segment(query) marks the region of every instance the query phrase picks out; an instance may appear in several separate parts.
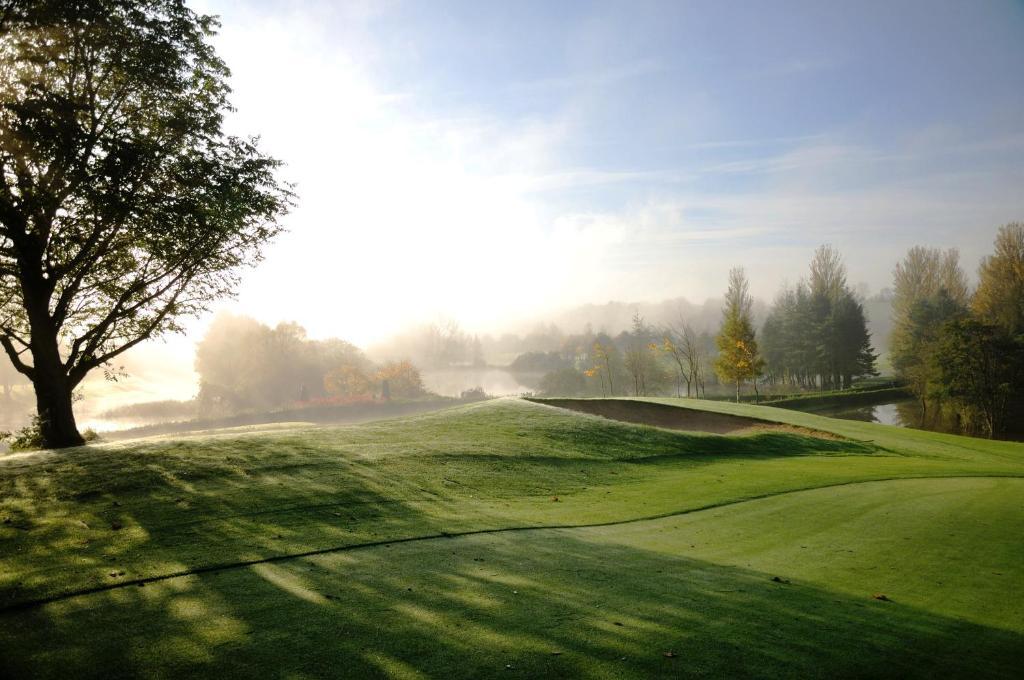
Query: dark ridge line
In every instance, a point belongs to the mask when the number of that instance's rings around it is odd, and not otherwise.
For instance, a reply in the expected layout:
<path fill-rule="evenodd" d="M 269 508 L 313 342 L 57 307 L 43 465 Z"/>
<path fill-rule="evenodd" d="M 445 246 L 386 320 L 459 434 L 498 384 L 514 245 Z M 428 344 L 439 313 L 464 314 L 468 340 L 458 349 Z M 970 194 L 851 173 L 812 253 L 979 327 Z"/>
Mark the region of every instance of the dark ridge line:
<path fill-rule="evenodd" d="M 567 530 L 617 526 L 687 515 L 696 513 L 784 495 L 862 484 L 939 479 L 1024 479 L 1024 475 L 1014 474 L 989 474 L 959 475 L 933 475 L 879 478 L 842 482 L 756 495 L 679 511 L 674 511 L 636 518 L 584 524 L 533 525 L 439 533 L 337 546 L 254 559 L 205 566 L 82 589 L 31 600 L 0 606 L 0 615 L 33 609 L 50 604 L 74 598 L 190 576 L 231 570 L 339 552 L 345 552 L 399 544 L 482 535 L 548 530 Z"/>

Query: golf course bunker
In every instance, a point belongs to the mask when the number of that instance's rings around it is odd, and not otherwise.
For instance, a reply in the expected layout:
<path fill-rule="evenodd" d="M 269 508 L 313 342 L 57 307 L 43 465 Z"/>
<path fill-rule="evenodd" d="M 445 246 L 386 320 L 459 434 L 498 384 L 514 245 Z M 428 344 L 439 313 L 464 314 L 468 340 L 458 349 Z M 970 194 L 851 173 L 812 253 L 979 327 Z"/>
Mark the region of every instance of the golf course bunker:
<path fill-rule="evenodd" d="M 543 399 L 541 403 L 620 421 L 682 431 L 697 432 L 725 435 L 743 435 L 770 432 L 784 432 L 829 439 L 843 439 L 838 434 L 777 422 L 643 401 L 611 399 Z"/>

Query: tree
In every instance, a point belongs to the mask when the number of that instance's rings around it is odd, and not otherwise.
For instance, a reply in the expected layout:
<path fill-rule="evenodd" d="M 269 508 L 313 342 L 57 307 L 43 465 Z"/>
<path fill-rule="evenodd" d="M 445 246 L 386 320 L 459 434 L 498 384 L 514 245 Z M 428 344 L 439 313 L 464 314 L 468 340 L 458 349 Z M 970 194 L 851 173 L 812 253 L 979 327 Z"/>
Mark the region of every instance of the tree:
<path fill-rule="evenodd" d="M 655 333 L 639 313 L 635 311 L 632 322 L 632 329 L 625 341 L 626 347 L 623 357 L 623 363 L 633 384 L 633 395 L 640 396 L 658 392 L 664 385 L 668 376 L 659 361 L 659 347 Z"/>
<path fill-rule="evenodd" d="M 999 326 L 1012 336 L 1024 334 L 1024 223 L 1014 222 L 1001 227 L 996 237 L 994 254 L 983 259 L 979 269 L 979 283 L 971 304 L 973 312 L 987 323 Z"/>
<path fill-rule="evenodd" d="M 875 365 L 877 357 L 871 343 L 871 336 L 868 331 L 863 306 L 849 290 L 844 290 L 832 308 L 827 324 L 831 351 L 834 358 L 833 365 L 840 387 L 844 389 L 850 388 L 854 378 L 878 374 Z"/>
<path fill-rule="evenodd" d="M 735 384 L 737 403 L 740 398 L 740 384 L 746 380 L 756 380 L 763 370 L 764 363 L 759 354 L 751 317 L 752 298 L 749 294 L 749 285 L 742 268 L 733 268 L 730 273 L 721 329 L 716 339 L 719 355 L 715 363 L 715 371 L 723 382 L 731 382 Z"/>
<path fill-rule="evenodd" d="M 876 355 L 872 347 L 863 305 L 847 284 L 845 267 L 837 250 L 826 244 L 816 250 L 811 262 L 809 279 L 798 283 L 795 288 L 784 288 L 776 298 L 763 326 L 761 348 L 765 358 L 769 382 L 781 381 L 787 385 L 804 388 L 814 387 L 843 389 L 849 388 L 856 377 L 875 374 Z"/>
<path fill-rule="evenodd" d="M 918 397 L 923 408 L 927 409 L 929 399 L 942 396 L 936 391 L 937 379 L 937 367 L 932 358 L 937 352 L 944 325 L 952 321 L 963 319 L 967 316 L 966 308 L 942 289 L 934 296 L 918 300 L 911 308 L 902 330 L 894 342 L 892 350 L 894 368 Z"/>
<path fill-rule="evenodd" d="M 600 378 L 602 393 L 612 396 L 616 395 L 616 377 L 620 371 L 621 363 L 621 358 L 617 348 L 610 338 L 602 335 L 597 338 L 593 344 L 592 355 L 594 363 L 590 370 Z"/>
<path fill-rule="evenodd" d="M 326 374 L 323 379 L 325 391 L 334 396 L 349 397 L 371 395 L 374 388 L 372 381 L 358 365 L 351 363 L 345 363 L 338 366 Z"/>
<path fill-rule="evenodd" d="M 586 393 L 585 374 L 580 372 L 573 368 L 568 367 L 554 370 L 544 375 L 540 383 L 540 390 L 543 395 L 548 396 L 575 397 Z"/>
<path fill-rule="evenodd" d="M 422 396 L 426 391 L 419 370 L 408 360 L 394 361 L 384 363 L 378 370 L 376 376 L 377 380 L 381 382 L 387 382 L 389 395 L 400 398 L 414 398 Z"/>
<path fill-rule="evenodd" d="M 686 384 L 686 397 L 699 396 L 703 388 L 703 376 L 706 359 L 706 353 L 700 337 L 680 313 L 678 321 L 674 326 L 666 327 L 663 333 L 661 349 L 671 357 L 678 375 L 677 390 L 677 396 L 680 396 L 682 381 Z"/>
<path fill-rule="evenodd" d="M 214 18 L 193 13 L 182 0 L 149 0 L 140 3 L 121 0 L 41 0 L 37 2 L 3 2 L 0 17 L 0 344 L 17 370 L 33 381 L 43 444 L 49 448 L 82 444 L 72 408 L 72 392 L 89 372 L 156 334 L 180 329 L 180 318 L 205 310 L 210 302 L 233 291 L 241 265 L 258 261 L 262 246 L 279 231 L 278 220 L 290 203 L 291 193 L 274 178 L 280 162 L 260 153 L 254 140 L 225 135 L 221 125 L 229 106 L 228 70 L 208 42 L 218 26 Z"/>
<path fill-rule="evenodd" d="M 1010 337 L 1001 327 L 971 319 L 961 318 L 949 322 L 944 326 L 936 348 L 931 357 L 937 390 L 944 397 L 954 402 L 961 418 L 966 419 L 968 428 L 979 429 L 990 436 L 1001 431 L 1005 425 L 1008 405 L 1017 394 L 1024 383 L 1024 342 L 1019 338 Z"/>
<path fill-rule="evenodd" d="M 828 244 L 824 244 L 817 248 L 812 259 L 810 267 L 810 287 L 812 296 L 833 301 L 838 299 L 847 289 L 845 266 L 839 253 L 835 248 Z"/>
<path fill-rule="evenodd" d="M 204 412 L 234 413 L 249 410 L 267 410 L 290 406 L 295 402 L 323 397 L 327 394 L 350 396 L 371 393 L 372 364 L 358 348 L 340 339 L 312 340 L 307 338 L 305 329 L 294 323 L 281 323 L 272 328 L 249 317 L 219 314 L 196 349 L 195 368 L 200 380 L 199 404 Z"/>
<path fill-rule="evenodd" d="M 893 310 L 893 330 L 890 340 L 892 362 L 897 374 L 908 382 L 921 401 L 923 406 L 927 405 L 929 386 L 934 378 L 928 358 L 934 350 L 942 327 L 947 321 L 965 314 L 968 300 L 966 277 L 959 265 L 959 254 L 954 248 L 943 252 L 937 249 L 917 246 L 910 249 L 894 271 Z"/>

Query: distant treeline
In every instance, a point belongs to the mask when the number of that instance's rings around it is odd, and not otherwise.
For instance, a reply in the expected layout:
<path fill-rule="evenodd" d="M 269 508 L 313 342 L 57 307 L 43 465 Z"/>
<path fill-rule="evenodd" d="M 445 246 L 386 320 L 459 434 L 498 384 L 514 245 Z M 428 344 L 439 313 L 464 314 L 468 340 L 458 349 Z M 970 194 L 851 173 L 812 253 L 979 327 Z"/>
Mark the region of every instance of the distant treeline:
<path fill-rule="evenodd" d="M 808 278 L 780 292 L 757 333 L 748 282 L 741 267 L 731 271 L 717 335 L 695 331 L 683 314 L 674 324 L 652 325 L 636 312 L 631 329 L 613 337 L 603 332 L 567 336 L 559 351 L 523 353 L 510 365 L 516 370 L 547 370 L 540 387 L 546 396 L 705 394 L 708 386 L 731 385 L 737 401 L 745 384 L 751 386 L 755 394 L 849 389 L 857 379 L 877 375 L 877 354 L 872 345 L 863 299 L 848 286 L 845 267 L 838 252 L 825 244 L 814 253 Z M 977 288 L 971 293 L 956 250 L 913 247 L 896 267 L 891 297 L 893 326 L 889 341 L 892 366 L 926 410 L 937 410 L 954 417 L 963 432 L 997 435 L 1024 417 L 1024 223 L 1011 223 L 999 229 L 993 253 L 979 267 Z"/>
<path fill-rule="evenodd" d="M 408 360 L 374 363 L 357 347 L 341 339 L 311 340 L 299 324 L 282 323 L 272 328 L 248 317 L 223 314 L 217 318 L 197 348 L 195 366 L 200 378 L 200 389 L 197 399 L 200 412 L 205 416 L 278 409 L 298 403 L 322 401 L 365 400 L 376 398 L 416 398 L 425 395 L 425 390 L 418 369 Z"/>
<path fill-rule="evenodd" d="M 633 316 L 631 328 L 616 335 L 586 333 L 567 337 L 559 352 L 531 352 L 520 355 L 509 367 L 518 370 L 546 370 L 540 390 L 549 396 L 648 395 L 706 396 L 708 388 L 720 394 L 728 384 L 739 400 L 742 386 L 750 383 L 756 393 L 765 388 L 776 394 L 812 389 L 848 389 L 857 378 L 878 374 L 862 299 L 847 286 L 846 271 L 838 252 L 826 245 L 815 252 L 808 279 L 782 291 L 766 315 L 759 341 L 755 326 L 755 304 L 742 268 L 730 272 L 729 285 L 714 334 L 706 329 L 699 331 L 682 310 L 671 323 L 651 324 L 638 312 Z"/>

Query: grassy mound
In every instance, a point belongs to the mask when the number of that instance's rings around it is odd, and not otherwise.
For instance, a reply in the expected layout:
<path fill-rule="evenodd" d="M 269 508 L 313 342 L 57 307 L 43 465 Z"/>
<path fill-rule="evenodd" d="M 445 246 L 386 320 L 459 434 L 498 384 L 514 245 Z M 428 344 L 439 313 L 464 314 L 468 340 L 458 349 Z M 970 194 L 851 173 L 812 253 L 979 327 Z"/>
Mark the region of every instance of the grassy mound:
<path fill-rule="evenodd" d="M 502 673 L 610 676 L 694 673 L 819 675 L 968 669 L 954 652 L 970 642 L 986 660 L 979 671 L 999 675 L 1021 643 L 1020 545 L 1023 446 L 827 419 L 782 409 L 700 402 L 695 407 L 835 433 L 842 439 L 824 439 L 793 432 L 767 432 L 741 437 L 694 434 L 628 424 L 518 400 L 499 400 L 402 419 L 348 427 L 279 426 L 175 439 L 152 439 L 0 459 L 0 647 L 17 652 L 0 660 L 0 675 L 99 675 L 247 674 L 272 667 L 278 675 L 486 676 Z M 909 638 L 913 642 L 904 658 L 896 650 Z M 877 590 L 893 601 L 870 599 Z"/>

